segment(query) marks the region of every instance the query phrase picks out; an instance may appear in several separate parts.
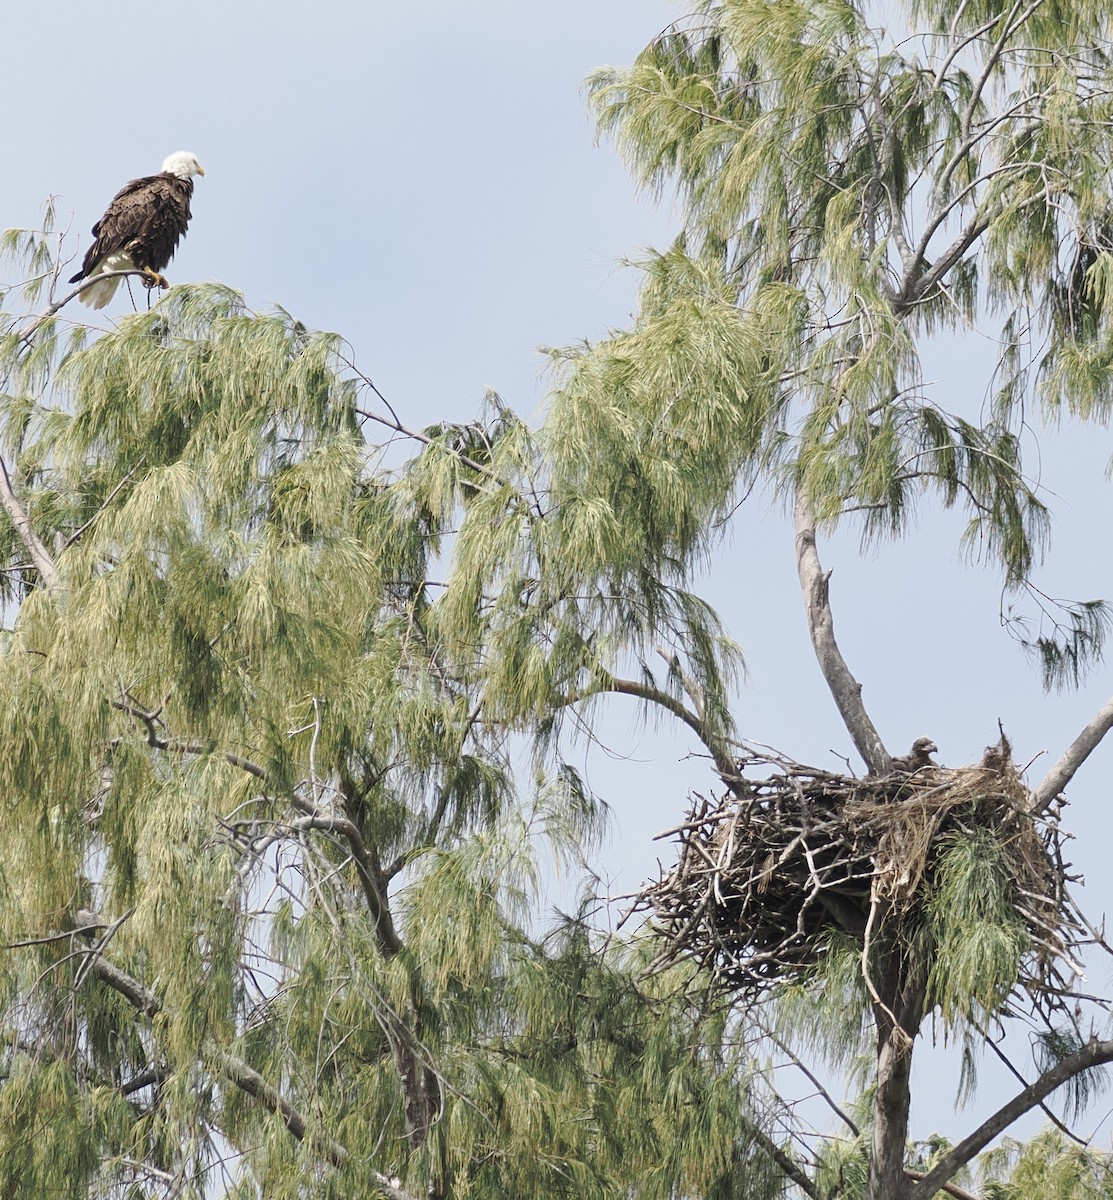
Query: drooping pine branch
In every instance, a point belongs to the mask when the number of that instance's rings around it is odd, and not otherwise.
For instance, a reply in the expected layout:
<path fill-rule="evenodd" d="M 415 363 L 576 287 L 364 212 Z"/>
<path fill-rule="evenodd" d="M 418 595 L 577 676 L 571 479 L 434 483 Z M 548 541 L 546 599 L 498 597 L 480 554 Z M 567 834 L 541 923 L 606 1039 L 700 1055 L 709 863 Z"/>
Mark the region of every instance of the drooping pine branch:
<path fill-rule="evenodd" d="M 702 743 L 709 752 L 720 776 L 730 785 L 737 782 L 738 773 L 737 764 L 724 740 L 710 728 L 704 716 L 687 708 L 681 701 L 660 689 L 638 681 L 607 675 L 598 690 L 637 698 L 671 713 L 696 733 Z"/>
<path fill-rule="evenodd" d="M 299 1142 L 307 1139 L 310 1128 L 305 1116 L 275 1087 L 241 1058 L 216 1045 L 211 1045 L 203 1053 L 204 1058 L 216 1067 L 220 1076 L 270 1111 L 277 1113 L 292 1136 Z M 92 966 L 92 973 L 121 996 L 138 1011 L 152 1018 L 163 1012 L 162 1001 L 154 991 L 98 954 Z M 348 1150 L 337 1141 L 314 1134 L 314 1139 L 320 1143 L 324 1159 L 333 1166 L 342 1167 L 350 1161 L 351 1156 Z M 416 1200 L 415 1196 L 401 1187 L 399 1183 L 376 1171 L 374 1177 L 381 1192 L 388 1200 Z M 79 921 L 89 917 L 90 926 L 97 927 L 96 917 L 91 914 L 79 913 Z"/>

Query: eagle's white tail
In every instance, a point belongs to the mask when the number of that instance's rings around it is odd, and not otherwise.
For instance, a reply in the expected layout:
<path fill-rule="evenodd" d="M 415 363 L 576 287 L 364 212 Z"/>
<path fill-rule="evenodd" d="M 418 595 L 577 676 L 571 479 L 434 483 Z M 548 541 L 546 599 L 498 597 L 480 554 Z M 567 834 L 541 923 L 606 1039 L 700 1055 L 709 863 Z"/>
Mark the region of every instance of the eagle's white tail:
<path fill-rule="evenodd" d="M 120 282 L 120 276 L 106 279 L 93 284 L 80 293 L 78 298 L 80 303 L 97 310 L 102 309 L 108 305 L 115 293 Z"/>

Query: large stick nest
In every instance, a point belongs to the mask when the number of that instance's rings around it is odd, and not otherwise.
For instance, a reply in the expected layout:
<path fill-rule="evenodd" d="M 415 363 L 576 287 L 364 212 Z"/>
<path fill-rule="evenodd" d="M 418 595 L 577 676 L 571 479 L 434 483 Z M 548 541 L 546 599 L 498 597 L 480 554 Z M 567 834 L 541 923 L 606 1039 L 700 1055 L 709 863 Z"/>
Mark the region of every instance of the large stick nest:
<path fill-rule="evenodd" d="M 748 777 L 720 801 L 697 797 L 686 823 L 662 836 L 679 835 L 678 862 L 641 893 L 634 908 L 649 911 L 654 929 L 666 942 L 655 966 L 691 959 L 723 989 L 744 1000 L 755 1000 L 776 986 L 805 978 L 829 948 L 836 928 L 864 942 L 868 932 L 898 934 L 921 920 L 939 856 L 957 834 L 988 831 L 1003 849 L 1015 910 L 1024 922 L 1030 947 L 1019 986 L 1039 1008 L 1058 1008 L 1080 974 L 1076 949 L 1089 938 L 1086 924 L 1067 893 L 1068 874 L 1057 817 L 1033 817 L 1029 794 L 1003 740 L 980 764 L 954 769 L 925 767 L 911 774 L 854 778 L 754 754 L 740 765 L 747 771 L 759 764 L 773 771 L 764 778 Z"/>

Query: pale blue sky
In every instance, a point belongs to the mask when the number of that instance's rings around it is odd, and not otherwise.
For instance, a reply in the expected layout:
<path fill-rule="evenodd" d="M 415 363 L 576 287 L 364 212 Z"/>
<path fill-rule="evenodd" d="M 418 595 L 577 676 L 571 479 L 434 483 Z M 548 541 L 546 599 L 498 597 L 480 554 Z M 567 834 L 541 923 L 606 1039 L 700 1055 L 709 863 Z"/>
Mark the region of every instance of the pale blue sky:
<path fill-rule="evenodd" d="M 66 0 L 48 6 L 4 6 L 4 101 L 24 118 L 9 120 L 0 190 L 0 226 L 30 223 L 45 195 L 59 193 L 85 248 L 92 223 L 125 179 L 157 170 L 167 152 L 193 149 L 208 172 L 195 191 L 193 226 L 168 273 L 171 280 L 217 279 L 243 290 L 253 306 L 279 302 L 312 326 L 342 330 L 381 385 L 416 422 L 470 414 L 487 385 L 528 409 L 537 401 L 535 344 L 562 342 L 622 321 L 631 304 L 633 280 L 615 277 L 615 259 L 661 234 L 666 224 L 649 203 L 639 204 L 615 154 L 594 144 L 578 84 L 595 65 L 624 61 L 667 22 L 670 9 L 658 0 L 584 0 L 405 4 L 220 0 L 176 6 L 115 0 L 106 11 Z"/>
<path fill-rule="evenodd" d="M 109 197 L 127 178 L 155 171 L 170 150 L 192 149 L 208 172 L 197 184 L 191 232 L 167 272 L 172 281 L 218 280 L 242 290 L 255 308 L 278 303 L 312 326 L 339 330 L 407 424 L 469 419 L 489 386 L 522 412 L 534 412 L 543 395 L 536 346 L 561 344 L 623 324 L 634 305 L 636 277 L 617 263 L 675 234 L 675 217 L 638 197 L 611 146 L 596 147 L 579 88 L 585 74 L 598 65 L 626 62 L 681 8 L 661 0 L 434 0 L 423 4 L 204 0 L 184 6 L 122 0 L 103 5 L 57 0 L 49 5 L 3 6 L 5 137 L 0 192 L 0 227 L 33 224 L 43 197 L 54 192 L 72 218 L 71 254 L 78 256 Z M 946 764 L 975 760 L 1002 718 L 1021 762 L 1048 751 L 1031 773 L 1036 780 L 1113 688 L 1113 671 L 1102 671 L 1079 693 L 1049 697 L 998 621 L 999 585 L 992 572 L 965 567 L 956 555 L 961 519 L 929 516 L 907 543 L 860 558 L 852 535 L 823 545 L 840 639 L 884 738 L 899 753 L 920 733 L 934 737 Z M 792 537 L 782 515 L 756 496 L 744 509 L 708 575 L 707 591 L 746 653 L 751 677 L 736 706 L 743 734 L 827 767 L 849 748 L 810 652 L 794 575 Z M 664 726 L 639 734 L 633 705 L 619 699 L 601 729 L 607 745 L 631 763 L 594 751 L 586 760 L 589 779 L 615 810 L 616 830 L 600 866 L 616 892 L 631 891 L 669 850 L 650 837 L 680 820 L 689 791 L 715 788 L 680 731 Z M 1050 594 L 1082 598 L 1113 595 L 1109 490 L 1102 478 L 1112 441 L 1104 429 L 1044 438 L 1042 477 L 1055 494 L 1057 550 L 1039 580 Z M 1106 906 L 1110 749 L 1101 749 L 1070 788 L 1077 865 L 1090 880 L 1084 905 L 1094 917 Z M 955 342 L 939 355 L 938 378 L 955 405 L 977 403 L 985 389 L 985 346 Z M 941 1090 L 916 1125 L 954 1132 L 970 1124 L 950 1120 Z"/>

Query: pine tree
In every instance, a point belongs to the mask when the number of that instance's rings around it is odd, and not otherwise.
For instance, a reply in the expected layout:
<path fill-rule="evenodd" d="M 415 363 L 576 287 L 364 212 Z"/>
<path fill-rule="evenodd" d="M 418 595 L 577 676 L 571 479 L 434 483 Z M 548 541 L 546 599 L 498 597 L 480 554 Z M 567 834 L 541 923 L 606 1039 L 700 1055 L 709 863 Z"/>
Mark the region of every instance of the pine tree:
<path fill-rule="evenodd" d="M 556 752 L 554 721 L 614 682 L 605 665 L 673 622 L 701 631 L 709 673 L 722 638 L 703 605 L 644 571 L 636 544 L 612 568 L 578 513 L 554 514 L 556 491 L 534 434 L 493 396 L 486 417 L 471 426 L 405 430 L 337 336 L 313 333 L 285 312 L 254 314 L 226 287 L 182 287 L 100 335 L 69 323 L 48 213 L 44 229 L 8 238 L 40 315 L 7 315 L 3 340 L 3 598 L 10 621 L 3 638 L 0 776 L 11 822 L 0 852 L 0 918 L 6 950 L 0 1180 L 8 1195 L 326 1196 L 639 1195 L 710 1194 L 744 1175 L 749 1196 L 772 1197 L 779 1185 L 744 1092 L 748 1061 L 721 1017 L 707 1023 L 683 991 L 691 973 L 642 980 L 647 955 L 635 944 L 603 952 L 583 915 L 538 936 L 538 856 L 556 853 L 581 868 L 602 827 L 602 806 Z M 366 435 L 378 423 L 417 448 L 400 463 Z M 449 585 L 436 578 L 451 548 Z"/>
<path fill-rule="evenodd" d="M 674 875 L 654 893 L 670 935 L 753 1004 L 781 1007 L 796 989 L 811 999 L 795 1029 L 830 1028 L 832 994 L 845 999 L 852 1024 L 834 1043 L 871 1061 L 869 1120 L 853 1124 L 849 1157 L 832 1175 L 830 1148 L 796 1182 L 806 1194 L 926 1199 L 1023 1110 L 1068 1080 L 1084 1094 L 1113 1047 L 1036 979 L 1051 954 L 1071 973 L 1070 953 L 1030 910 L 1018 848 L 1113 722 L 1111 701 L 1038 786 L 1020 788 L 1005 738 L 963 779 L 930 774 L 951 815 L 934 815 L 925 791 L 916 818 L 869 804 L 920 797 L 913 783 L 882 784 L 908 767 L 891 756 L 837 643 L 818 537 L 844 524 L 857 524 L 866 543 L 901 536 L 924 498 L 967 512 L 965 547 L 1000 570 L 1006 592 L 1034 598 L 1042 620 L 1017 619 L 1015 633 L 1040 664 L 1047 686 L 1068 686 L 1099 660 L 1108 616 L 1100 601 L 1050 606 L 1030 582 L 1050 539 L 1049 511 L 1023 468 L 1021 431 L 1030 412 L 1103 420 L 1109 401 L 1110 326 L 1105 283 L 1110 264 L 1107 15 L 1100 5 L 925 3 L 880 12 L 847 3 L 709 0 L 652 42 L 629 70 L 597 72 L 590 89 L 602 130 L 613 136 L 643 186 L 678 190 L 685 217 L 682 237 L 651 263 L 637 329 L 582 353 L 564 392 L 612 398 L 650 361 L 649 415 L 633 400 L 614 423 L 677 424 L 678 445 L 721 405 L 735 420 L 719 426 L 696 490 L 672 492 L 694 528 L 718 529 L 746 488 L 762 484 L 793 511 L 798 573 L 814 650 L 849 737 L 877 788 L 784 771 L 781 790 L 721 771 L 750 822 L 771 811 L 747 877 L 718 854 L 741 826 L 732 814 L 698 809 L 677 871 L 684 877 L 701 854 L 716 884 L 687 897 Z M 917 1171 L 906 1150 L 913 1046 L 929 1014 L 973 1053 L 993 1025 L 1022 1010 L 1040 1029 L 1041 1077 L 1000 1116 Z M 920 363 L 935 338 L 976 329 L 1000 348 L 991 379 L 942 393 L 926 384 Z M 807 859 L 789 919 L 768 899 L 821 820 L 840 832 L 823 845 L 849 873 L 861 869 L 859 834 L 874 820 L 869 893 L 850 901 L 831 884 L 833 861 Z M 1062 895 L 1062 866 L 1051 837 L 1045 852 L 1033 850 L 1041 904 Z M 799 823 L 777 840 L 790 782 L 803 797 Z M 1000 802 L 1024 815 L 1011 834 L 989 811 Z M 864 800 L 871 816 L 845 819 L 840 807 Z M 750 374 L 734 355 L 742 337 L 751 344 Z M 687 347 L 699 344 L 700 371 L 685 371 Z M 909 847 L 930 829 L 935 835 L 918 858 Z M 746 933 L 723 933 L 743 912 Z"/>
<path fill-rule="evenodd" d="M 542 934 L 535 902 L 542 855 L 589 866 L 603 808 L 562 755 L 561 725 L 620 694 L 684 725 L 702 746 L 735 814 L 764 788 L 730 713 L 742 654 L 693 585 L 750 488 L 765 489 L 793 511 L 800 580 L 814 648 L 850 739 L 877 787 L 910 796 L 836 641 L 819 537 L 857 520 L 867 540 L 900 536 L 922 497 L 969 513 L 967 538 L 1023 597 L 1050 534 L 1048 509 L 1024 473 L 1019 432 L 1027 405 L 1094 420 L 1108 404 L 1108 94 L 1103 12 L 1097 4 L 920 4 L 889 34 L 845 2 L 707 1 L 621 71 L 600 72 L 590 84 L 598 115 L 646 186 L 680 186 L 686 226 L 673 248 L 648 260 L 632 328 L 551 355 L 557 383 L 537 429 L 493 397 L 474 423 L 406 428 L 340 337 L 311 331 L 286 312 L 254 313 L 227 287 L 182 286 L 103 333 L 72 324 L 50 223 L 5 242 L 28 283 L 8 292 L 0 339 L 0 593 L 7 615 L 0 680 L 0 788 L 8 818 L 0 852 L 0 928 L 6 947 L 0 1182 L 10 1195 L 324 1196 L 863 1197 L 916 1200 L 972 1186 L 957 1177 L 1007 1124 L 1065 1084 L 1084 1102 L 1113 1050 L 1031 981 L 1062 966 L 1067 944 L 1040 947 L 1015 888 L 1018 837 L 1002 838 L 1006 809 L 1041 819 L 1113 722 L 1112 702 L 1032 792 L 975 796 L 932 842 L 906 908 L 883 896 L 848 909 L 829 888 L 804 961 L 777 964 L 757 1002 L 650 931 L 602 944 L 586 909 Z M 930 1013 L 972 1054 L 1016 1011 L 1041 1021 L 1039 1078 L 959 1144 L 907 1147 L 910 1063 L 917 1034 Z M 918 366 L 937 332 L 986 324 L 1001 330 L 994 405 L 980 416 L 931 398 Z M 860 1070 L 867 1092 L 853 1112 L 831 1100 L 847 1136 L 816 1145 L 801 1138 L 769 1060 L 797 1062 L 813 1080 L 819 1059 Z M 1068 683 L 1099 660 L 1106 614 L 1096 603 L 1070 605 L 1026 638 L 1051 683 Z M 983 1194 L 1015 1195 L 1030 1170 L 1050 1179 L 1062 1147 L 1045 1141 L 986 1160 Z M 1103 1159 L 1077 1157 L 1069 1187 L 1102 1186 Z"/>

